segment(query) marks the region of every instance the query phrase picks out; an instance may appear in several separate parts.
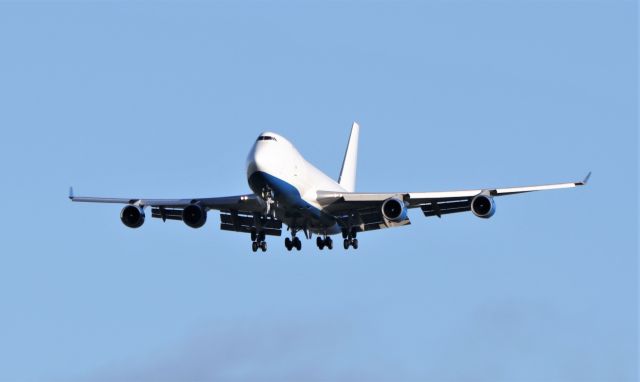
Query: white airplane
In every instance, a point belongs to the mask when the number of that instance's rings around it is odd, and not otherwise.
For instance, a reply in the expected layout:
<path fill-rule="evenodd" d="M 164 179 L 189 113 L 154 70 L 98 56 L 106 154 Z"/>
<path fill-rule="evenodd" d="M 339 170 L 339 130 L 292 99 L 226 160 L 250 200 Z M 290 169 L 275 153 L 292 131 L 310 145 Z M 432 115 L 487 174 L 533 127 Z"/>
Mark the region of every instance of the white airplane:
<path fill-rule="evenodd" d="M 121 212 L 121 220 L 127 227 L 136 228 L 142 226 L 145 220 L 145 207 L 151 207 L 151 217 L 166 220 L 181 220 L 191 228 L 200 228 L 206 223 L 208 210 L 220 210 L 221 230 L 250 233 L 252 242 L 252 251 L 267 250 L 266 235 L 281 236 L 284 222 L 292 238 L 287 237 L 284 243 L 287 250 L 300 250 L 302 245 L 297 233 L 302 231 L 307 239 L 311 239 L 313 234 L 318 235 L 316 241 L 319 249 L 333 249 L 333 242 L 330 235 L 342 234 L 344 249 L 358 248 L 357 233 L 410 224 L 408 209 L 420 208 L 426 217 L 469 211 L 481 218 L 489 218 L 496 212 L 493 197 L 535 191 L 569 188 L 585 185 L 590 177 L 590 172 L 582 181 L 523 187 L 478 189 L 461 191 L 368 193 L 355 192 L 359 129 L 359 125 L 354 121 L 339 178 L 337 182 L 306 161 L 291 143 L 280 135 L 270 132 L 261 133 L 248 155 L 246 167 L 249 186 L 254 193 L 244 195 L 208 198 L 166 199 L 77 197 L 70 188 L 69 198 L 75 202 L 114 203 L 126 205 Z"/>

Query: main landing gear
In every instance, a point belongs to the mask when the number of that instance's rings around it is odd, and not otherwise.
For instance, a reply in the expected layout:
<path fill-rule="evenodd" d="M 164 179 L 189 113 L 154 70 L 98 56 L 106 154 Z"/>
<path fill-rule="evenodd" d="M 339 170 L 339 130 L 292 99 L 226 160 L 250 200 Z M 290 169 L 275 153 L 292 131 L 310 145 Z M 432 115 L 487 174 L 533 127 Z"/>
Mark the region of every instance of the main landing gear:
<path fill-rule="evenodd" d="M 316 242 L 317 245 L 320 250 L 323 250 L 325 247 L 332 251 L 333 248 L 333 242 L 331 238 L 332 237 L 326 236 L 323 238 L 319 236 L 318 235 Z"/>
<path fill-rule="evenodd" d="M 302 244 L 299 238 L 295 236 L 291 239 L 287 237 L 286 239 L 285 237 L 285 246 L 288 251 L 290 251 L 294 248 L 298 251 L 300 251 L 302 247 Z"/>
<path fill-rule="evenodd" d="M 350 246 L 354 249 L 358 249 L 358 241 L 356 237 L 357 236 L 357 232 L 353 230 L 349 232 L 343 231 L 342 235 L 344 239 L 343 244 L 344 249 L 347 250 Z"/>
<path fill-rule="evenodd" d="M 265 240 L 265 236 L 264 232 L 260 232 L 258 233 L 254 231 L 251 232 L 252 246 L 252 251 L 257 253 L 258 249 L 261 249 L 263 253 L 267 251 L 267 244 Z"/>

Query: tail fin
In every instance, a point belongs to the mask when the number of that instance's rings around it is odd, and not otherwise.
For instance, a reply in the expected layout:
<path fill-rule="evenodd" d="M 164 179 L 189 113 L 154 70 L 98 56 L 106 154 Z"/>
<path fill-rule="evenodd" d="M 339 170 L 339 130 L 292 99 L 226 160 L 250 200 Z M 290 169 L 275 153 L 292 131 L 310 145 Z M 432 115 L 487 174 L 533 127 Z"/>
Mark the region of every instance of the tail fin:
<path fill-rule="evenodd" d="M 353 122 L 352 128 L 341 171 L 339 179 L 339 183 L 346 191 L 351 192 L 355 191 L 358 152 L 359 130 L 359 126 L 357 122 Z"/>

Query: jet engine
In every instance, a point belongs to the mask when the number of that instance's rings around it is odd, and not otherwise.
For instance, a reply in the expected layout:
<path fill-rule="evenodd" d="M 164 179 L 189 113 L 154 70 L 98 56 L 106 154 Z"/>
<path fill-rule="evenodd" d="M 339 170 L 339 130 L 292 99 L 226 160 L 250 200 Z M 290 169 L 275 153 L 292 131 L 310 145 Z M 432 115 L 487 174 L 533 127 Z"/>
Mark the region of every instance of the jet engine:
<path fill-rule="evenodd" d="M 138 228 L 142 226 L 145 220 L 145 216 L 143 208 L 139 206 L 135 205 L 127 205 L 122 209 L 120 218 L 124 225 L 130 228 Z"/>
<path fill-rule="evenodd" d="M 484 218 L 489 218 L 494 215 L 495 211 L 495 204 L 492 198 L 486 195 L 481 194 L 474 197 L 471 202 L 471 210 L 477 217 Z"/>
<path fill-rule="evenodd" d="M 205 209 L 201 205 L 197 204 L 191 204 L 183 209 L 182 214 L 182 219 L 186 225 L 192 228 L 199 228 L 203 226 L 206 222 L 207 217 L 207 213 Z"/>
<path fill-rule="evenodd" d="M 383 217 L 387 220 L 394 222 L 399 222 L 405 220 L 407 217 L 407 209 L 405 204 L 403 200 L 396 198 L 388 198 L 382 205 L 382 211 Z"/>

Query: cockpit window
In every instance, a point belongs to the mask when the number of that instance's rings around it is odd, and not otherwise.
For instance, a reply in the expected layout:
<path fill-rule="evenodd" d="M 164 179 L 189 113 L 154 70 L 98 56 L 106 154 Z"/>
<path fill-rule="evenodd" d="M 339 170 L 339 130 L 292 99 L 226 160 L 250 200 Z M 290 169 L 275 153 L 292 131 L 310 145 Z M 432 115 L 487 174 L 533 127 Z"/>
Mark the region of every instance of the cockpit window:
<path fill-rule="evenodd" d="M 268 136 L 261 136 L 259 137 L 258 137 L 257 141 L 267 140 L 271 140 L 278 141 L 274 138 L 276 137 Z"/>

